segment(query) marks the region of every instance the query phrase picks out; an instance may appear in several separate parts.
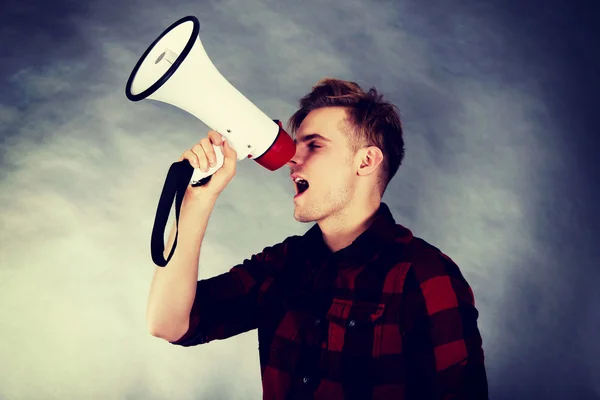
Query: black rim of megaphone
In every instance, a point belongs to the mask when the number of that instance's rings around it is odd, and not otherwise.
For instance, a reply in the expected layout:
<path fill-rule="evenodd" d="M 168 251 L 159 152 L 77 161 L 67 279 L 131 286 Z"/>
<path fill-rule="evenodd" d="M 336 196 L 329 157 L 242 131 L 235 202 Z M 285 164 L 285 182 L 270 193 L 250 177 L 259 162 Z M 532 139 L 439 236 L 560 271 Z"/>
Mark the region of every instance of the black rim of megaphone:
<path fill-rule="evenodd" d="M 126 85 L 126 95 L 129 100 L 134 101 L 138 101 L 144 99 L 152 94 L 167 82 L 167 81 L 176 71 L 192 49 L 199 34 L 200 26 L 199 20 L 193 16 L 186 16 L 177 21 L 167 28 L 147 49 L 138 61 L 130 75 Z M 191 21 L 193 24 L 193 30 L 187 43 L 184 48 L 170 68 L 157 81 L 144 91 L 136 95 L 131 93 L 131 85 L 140 67 L 157 43 L 168 33 L 179 25 Z"/>

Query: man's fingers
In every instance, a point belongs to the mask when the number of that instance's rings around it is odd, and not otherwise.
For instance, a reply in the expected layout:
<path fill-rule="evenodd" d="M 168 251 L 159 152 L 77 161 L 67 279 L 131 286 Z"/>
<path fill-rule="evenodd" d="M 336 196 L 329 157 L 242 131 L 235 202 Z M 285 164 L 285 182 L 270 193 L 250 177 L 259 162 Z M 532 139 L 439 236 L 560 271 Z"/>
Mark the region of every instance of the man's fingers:
<path fill-rule="evenodd" d="M 223 140 L 223 139 L 222 135 L 215 131 L 211 130 L 208 133 L 208 137 L 212 143 L 216 146 L 220 146 Z"/>
<path fill-rule="evenodd" d="M 199 167 L 198 158 L 191 150 L 192 149 L 187 149 L 182 155 L 179 160 L 180 161 L 184 161 L 182 160 L 187 159 L 194 168 L 198 168 Z"/>
<path fill-rule="evenodd" d="M 231 147 L 226 139 L 216 131 L 209 131 L 208 136 L 204 138 L 190 149 L 185 151 L 179 160 L 187 159 L 194 168 L 199 168 L 204 172 L 215 166 L 217 161 L 217 156 L 215 147 L 219 147 L 223 154 L 225 167 L 228 171 L 235 171 L 235 165 L 237 162 L 237 152 Z"/>
<path fill-rule="evenodd" d="M 223 165 L 219 168 L 215 168 L 214 178 L 204 187 L 218 194 L 222 191 L 235 174 L 237 161 L 237 152 L 229 145 L 229 141 L 217 132 L 213 131 L 209 131 L 208 136 L 204 138 L 190 149 L 185 151 L 181 156 L 180 161 L 187 159 L 194 168 L 198 168 L 205 172 L 216 165 L 218 151 L 222 152 L 223 158 Z M 210 165 L 211 160 L 215 165 Z"/>
<path fill-rule="evenodd" d="M 208 166 L 208 161 L 207 157 L 205 153 L 204 146 L 202 143 L 204 139 L 199 143 L 197 144 L 192 147 L 192 152 L 196 155 L 198 162 L 199 168 L 203 171 L 207 171 L 209 167 Z"/>
<path fill-rule="evenodd" d="M 207 159 L 207 161 L 210 165 L 210 167 L 213 167 L 216 163 L 216 157 L 215 150 L 213 144 L 213 143 L 209 138 L 205 138 L 201 140 L 201 144 Z"/>

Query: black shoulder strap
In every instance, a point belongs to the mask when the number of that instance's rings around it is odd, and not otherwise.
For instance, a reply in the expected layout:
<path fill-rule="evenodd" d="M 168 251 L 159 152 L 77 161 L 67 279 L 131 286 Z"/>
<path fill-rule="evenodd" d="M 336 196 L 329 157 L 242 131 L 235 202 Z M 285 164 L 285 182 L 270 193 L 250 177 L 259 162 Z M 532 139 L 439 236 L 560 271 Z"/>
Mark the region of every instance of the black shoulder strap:
<path fill-rule="evenodd" d="M 182 202 L 194 170 L 187 160 L 183 160 L 172 164 L 168 172 L 158 204 L 151 239 L 151 253 L 153 261 L 156 265 L 162 267 L 166 266 L 172 256 L 177 245 L 179 215 Z M 176 233 L 175 238 L 170 253 L 166 260 L 164 256 L 165 245 L 164 240 L 164 234 L 172 204 L 175 199 Z M 200 186 L 205 184 L 209 181 L 211 176 L 208 176 L 193 186 Z"/>

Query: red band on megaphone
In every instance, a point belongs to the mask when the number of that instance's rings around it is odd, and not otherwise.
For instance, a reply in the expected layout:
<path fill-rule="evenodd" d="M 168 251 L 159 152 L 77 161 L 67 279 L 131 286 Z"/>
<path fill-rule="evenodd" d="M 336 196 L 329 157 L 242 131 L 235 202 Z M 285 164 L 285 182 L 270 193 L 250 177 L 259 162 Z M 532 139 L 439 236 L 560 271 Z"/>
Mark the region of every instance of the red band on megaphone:
<path fill-rule="evenodd" d="M 276 138 L 273 143 L 265 153 L 254 160 L 263 167 L 271 171 L 274 171 L 282 167 L 294 157 L 296 150 L 296 145 L 291 137 L 283 128 L 281 121 L 274 120 L 279 126 L 279 131 Z"/>

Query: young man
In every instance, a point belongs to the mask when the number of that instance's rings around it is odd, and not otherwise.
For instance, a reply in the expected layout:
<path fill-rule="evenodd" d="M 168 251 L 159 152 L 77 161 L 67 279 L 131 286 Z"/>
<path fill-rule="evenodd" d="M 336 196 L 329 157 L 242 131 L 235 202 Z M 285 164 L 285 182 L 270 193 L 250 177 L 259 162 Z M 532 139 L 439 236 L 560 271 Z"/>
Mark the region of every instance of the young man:
<path fill-rule="evenodd" d="M 236 153 L 215 131 L 181 156 L 205 171 L 214 157 L 211 143 L 222 146 L 226 161 L 205 187 L 188 188 L 181 209 L 177 249 L 168 265 L 155 271 L 148 303 L 147 318 L 151 334 L 181 346 L 192 346 L 258 329 L 259 349 L 264 399 L 488 399 L 488 392 L 484 358 L 473 293 L 457 266 L 449 257 L 395 222 L 381 196 L 403 160 L 404 144 L 398 111 L 372 88 L 368 93 L 352 82 L 324 78 L 300 102 L 300 109 L 291 117 L 289 125 L 298 147 L 289 165 L 296 190 L 294 216 L 298 222 L 316 222 L 304 236 L 292 236 L 254 255 L 220 276 L 198 281 L 198 260 L 203 237 L 216 200 L 236 172 Z M 174 235 L 173 230 L 164 254 L 169 254 Z"/>

